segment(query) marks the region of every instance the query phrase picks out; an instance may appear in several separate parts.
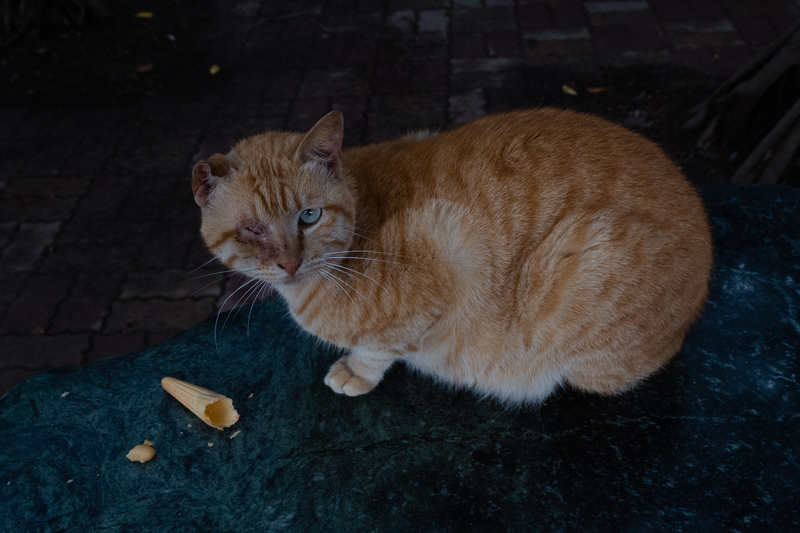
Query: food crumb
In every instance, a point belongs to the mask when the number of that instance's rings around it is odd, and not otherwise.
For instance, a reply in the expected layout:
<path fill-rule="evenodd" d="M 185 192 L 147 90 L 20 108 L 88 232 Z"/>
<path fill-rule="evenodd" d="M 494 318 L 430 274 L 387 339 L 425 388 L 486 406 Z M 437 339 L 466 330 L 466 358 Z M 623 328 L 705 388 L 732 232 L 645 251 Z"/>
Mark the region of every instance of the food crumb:
<path fill-rule="evenodd" d="M 250 393 L 248 397 L 248 399 L 253 397 L 254 394 L 252 393 Z"/>
<path fill-rule="evenodd" d="M 238 430 L 232 434 L 229 438 L 229 439 L 233 439 L 234 438 L 239 434 L 242 432 L 239 430 Z"/>
<path fill-rule="evenodd" d="M 143 463 L 152 459 L 155 455 L 155 450 L 151 447 L 154 443 L 146 439 L 143 444 L 135 446 L 126 456 L 130 461 Z"/>
<path fill-rule="evenodd" d="M 71 483 L 75 480 L 72 479 L 69 479 L 67 482 L 67 484 Z"/>
<path fill-rule="evenodd" d="M 191 428 L 192 426 L 192 424 L 187 424 L 188 428 Z"/>
<path fill-rule="evenodd" d="M 63 392 L 61 396 L 63 398 L 70 394 L 70 392 Z"/>
<path fill-rule="evenodd" d="M 208 445 L 209 447 L 213 447 L 214 443 L 213 442 L 209 442 Z"/>

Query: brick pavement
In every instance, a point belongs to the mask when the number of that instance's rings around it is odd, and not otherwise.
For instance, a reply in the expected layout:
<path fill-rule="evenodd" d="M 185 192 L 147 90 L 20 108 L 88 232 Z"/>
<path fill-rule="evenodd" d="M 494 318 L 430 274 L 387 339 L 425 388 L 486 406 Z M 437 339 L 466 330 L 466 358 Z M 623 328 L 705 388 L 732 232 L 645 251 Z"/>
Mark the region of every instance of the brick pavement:
<path fill-rule="evenodd" d="M 239 278 L 219 274 L 197 234 L 198 212 L 187 184 L 192 163 L 229 147 L 237 138 L 269 128 L 306 129 L 331 108 L 345 112 L 348 143 L 377 141 L 410 129 L 463 123 L 498 109 L 541 103 L 527 93 L 531 69 L 550 66 L 579 70 L 584 65 L 672 65 L 699 69 L 716 77 L 728 74 L 797 19 L 799 10 L 791 0 L 627 0 L 616 1 L 540 0 L 348 0 L 319 2 L 221 1 L 229 14 L 215 38 L 224 71 L 199 92 L 178 97 L 168 92 L 132 103 L 92 109 L 0 108 L 0 392 L 39 370 L 87 363 L 157 343 L 218 312 L 239 305 Z"/>

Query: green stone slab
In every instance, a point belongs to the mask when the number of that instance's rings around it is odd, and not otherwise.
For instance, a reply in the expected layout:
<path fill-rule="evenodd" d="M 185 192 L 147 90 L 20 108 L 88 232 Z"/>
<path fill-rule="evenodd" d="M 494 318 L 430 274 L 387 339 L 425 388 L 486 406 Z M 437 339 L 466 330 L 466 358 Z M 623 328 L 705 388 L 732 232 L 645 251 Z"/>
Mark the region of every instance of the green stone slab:
<path fill-rule="evenodd" d="M 57 531 L 238 532 L 641 531 L 800 531 L 800 388 L 797 384 L 800 342 L 800 191 L 781 187 L 725 186 L 702 189 L 714 226 L 716 265 L 707 311 L 688 336 L 684 348 L 668 368 L 631 393 L 612 398 L 584 395 L 566 388 L 539 409 L 507 409 L 463 391 L 449 390 L 398 365 L 372 393 L 354 399 L 333 394 L 321 381 L 338 354 L 298 331 L 278 299 L 221 317 L 218 326 L 213 318 L 158 346 L 95 365 L 35 376 L 14 388 L 0 400 L 0 532 Z M 172 375 L 231 397 L 242 419 L 223 432 L 208 427 L 160 389 L 160 378 Z M 155 441 L 156 457 L 146 464 L 130 463 L 124 455 L 145 439 Z"/>

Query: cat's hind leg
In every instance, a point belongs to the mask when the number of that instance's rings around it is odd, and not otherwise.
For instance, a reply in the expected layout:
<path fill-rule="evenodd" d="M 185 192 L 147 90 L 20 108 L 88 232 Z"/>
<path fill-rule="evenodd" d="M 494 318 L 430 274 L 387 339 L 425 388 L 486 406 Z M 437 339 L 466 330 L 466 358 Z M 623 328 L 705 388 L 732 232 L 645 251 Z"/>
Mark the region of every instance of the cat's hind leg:
<path fill-rule="evenodd" d="M 629 390 L 664 366 L 677 351 L 680 346 L 680 342 L 668 344 L 654 353 L 641 353 L 637 350 L 624 354 L 617 354 L 585 359 L 582 364 L 571 369 L 566 375 L 566 382 L 575 388 L 588 392 L 609 395 L 619 394 Z"/>
<path fill-rule="evenodd" d="M 609 395 L 619 394 L 631 389 L 644 380 L 661 369 L 679 350 L 683 342 L 683 330 L 676 332 L 665 329 L 657 336 L 642 340 L 637 347 L 626 349 L 619 347 L 611 351 L 599 351 L 589 357 L 583 357 L 573 365 L 565 375 L 567 383 L 574 387 L 588 392 Z"/>
<path fill-rule="evenodd" d="M 633 376 L 621 371 L 607 370 L 582 369 L 572 371 L 567 377 L 566 382 L 573 387 L 586 392 L 608 395 L 618 394 L 624 392 L 632 387 L 636 383 L 637 379 Z"/>
<path fill-rule="evenodd" d="M 381 380 L 386 371 L 400 356 L 395 353 L 372 351 L 356 347 L 351 351 L 350 355 L 341 358 L 333 364 L 326 376 L 324 381 L 334 392 L 351 396 L 356 396 L 364 394 L 372 390 Z"/>

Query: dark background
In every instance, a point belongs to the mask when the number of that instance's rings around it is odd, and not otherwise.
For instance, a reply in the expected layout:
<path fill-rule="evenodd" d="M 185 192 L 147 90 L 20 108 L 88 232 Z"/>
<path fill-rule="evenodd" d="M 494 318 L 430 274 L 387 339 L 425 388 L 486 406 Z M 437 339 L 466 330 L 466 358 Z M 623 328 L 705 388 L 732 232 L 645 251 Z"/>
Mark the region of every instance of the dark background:
<path fill-rule="evenodd" d="M 43 3 L 50 10 L 0 51 L 0 393 L 38 370 L 90 362 L 156 343 L 215 313 L 253 300 L 235 292 L 241 280 L 220 273 L 198 236 L 199 215 L 188 182 L 193 162 L 227 149 L 238 139 L 268 129 L 306 130 L 331 108 L 344 111 L 347 145 L 380 141 L 417 128 L 444 129 L 493 112 L 546 105 L 591 112 L 625 125 L 658 142 L 694 183 L 727 182 L 738 153 L 696 148 L 697 131 L 681 129 L 692 107 L 703 101 L 724 79 L 798 19 L 798 8 L 792 0 L 637 0 L 614 2 L 563 0 L 380 0 L 314 1 L 215 0 L 106 1 L 104 14 L 88 9 L 80 22 L 74 10 L 79 0 Z M 147 10 L 151 18 L 135 16 Z"/>

